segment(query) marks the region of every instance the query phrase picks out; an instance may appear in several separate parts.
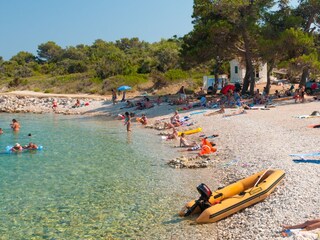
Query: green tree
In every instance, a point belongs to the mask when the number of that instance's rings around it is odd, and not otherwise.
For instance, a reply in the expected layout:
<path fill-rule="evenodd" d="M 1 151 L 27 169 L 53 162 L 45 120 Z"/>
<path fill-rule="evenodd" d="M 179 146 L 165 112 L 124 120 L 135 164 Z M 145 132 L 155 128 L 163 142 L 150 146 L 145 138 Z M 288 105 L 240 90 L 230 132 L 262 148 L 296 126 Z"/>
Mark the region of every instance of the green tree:
<path fill-rule="evenodd" d="M 157 70 L 164 72 L 168 71 L 170 69 L 174 69 L 179 67 L 179 56 L 180 44 L 176 42 L 172 41 L 162 40 L 161 41 L 157 43 L 153 43 L 151 51 L 153 52 L 153 55 L 155 62 Z"/>
<path fill-rule="evenodd" d="M 299 84 L 304 85 L 307 77 L 310 72 L 317 72 L 319 68 L 320 63 L 319 62 L 319 57 L 317 49 L 315 44 L 315 40 L 313 35 L 305 32 L 303 30 L 299 29 L 290 28 L 285 31 L 281 36 L 280 40 L 282 49 L 283 49 L 283 54 L 286 59 L 284 62 L 290 68 L 294 70 L 299 70 L 303 69 L 302 77 L 301 77 L 303 81 Z M 304 76 L 305 73 L 307 76 Z"/>
<path fill-rule="evenodd" d="M 37 54 L 38 52 L 38 57 L 42 60 L 49 62 L 57 62 L 60 58 L 63 52 L 63 49 L 54 42 L 53 41 L 49 41 L 46 43 L 40 44 L 38 47 Z"/>
<path fill-rule="evenodd" d="M 11 58 L 10 61 L 16 61 L 19 65 L 23 65 L 31 62 L 35 62 L 36 61 L 36 57 L 31 53 L 27 52 L 20 51 L 22 52 L 20 52 Z"/>
<path fill-rule="evenodd" d="M 194 21 L 195 25 L 193 31 L 188 34 L 184 36 L 182 46 L 181 55 L 184 67 L 189 68 L 197 66 L 195 65 L 206 63 L 211 65 L 212 60 L 214 60 L 214 67 L 213 72 L 217 81 L 218 77 L 218 74 L 221 73 L 221 68 L 224 62 L 229 62 L 235 55 L 235 50 L 234 46 L 237 36 L 233 31 L 233 27 L 227 20 L 221 19 L 217 16 L 212 13 L 210 19 L 201 21 L 198 18 L 198 21 Z"/>
<path fill-rule="evenodd" d="M 299 0 L 299 4 L 294 13 L 295 15 L 300 17 L 303 19 L 302 23 L 300 27 L 304 32 L 314 36 L 314 34 L 319 34 L 314 32 L 319 29 L 320 23 L 320 1 L 318 0 Z M 309 78 L 310 72 L 312 69 L 310 64 L 304 64 L 302 69 L 303 69 L 300 82 L 300 85 L 305 85 L 307 79 Z M 302 54 L 308 54 L 308 52 Z"/>
<path fill-rule="evenodd" d="M 253 94 L 255 82 L 254 67 L 254 61 L 259 59 L 257 51 L 258 47 L 257 41 L 259 34 L 259 28 L 263 13 L 274 5 L 274 0 L 252 0 L 248 1 L 228 0 L 194 0 L 194 10 L 193 15 L 195 27 L 195 32 L 205 33 L 204 38 L 209 40 L 207 41 L 212 43 L 209 45 L 204 44 L 202 45 L 197 44 L 197 48 L 196 52 L 202 52 L 208 54 L 211 58 L 215 59 L 216 65 L 220 62 L 217 56 L 227 59 L 232 52 L 237 50 L 236 55 L 244 60 L 246 67 L 246 74 L 244 78 L 243 92 L 246 92 L 250 85 L 250 93 Z M 222 30 L 222 36 L 219 41 L 219 27 L 221 32 L 223 27 L 230 34 L 225 34 L 226 32 Z M 205 49 L 209 48 L 210 45 L 215 51 L 215 53 L 210 54 Z M 222 49 L 227 48 L 224 53 Z M 225 40 L 225 45 L 221 42 Z M 210 35 L 210 31 L 213 33 Z"/>
<path fill-rule="evenodd" d="M 259 37 L 258 43 L 259 47 L 259 54 L 263 62 L 267 62 L 267 81 L 266 88 L 269 93 L 270 86 L 270 76 L 274 68 L 275 67 L 282 62 L 287 60 L 287 56 L 284 53 L 284 49 L 288 49 L 283 45 L 283 34 L 287 29 L 294 28 L 300 24 L 301 24 L 302 18 L 292 15 L 292 10 L 289 6 L 287 0 L 282 0 L 279 4 L 279 9 L 276 11 L 266 12 L 263 19 L 264 23 L 261 27 L 261 33 Z"/>
<path fill-rule="evenodd" d="M 147 64 L 148 62 L 147 58 L 151 57 L 150 44 L 143 41 L 140 41 L 139 38 L 133 38 L 129 39 L 127 38 L 123 38 L 121 39 L 116 41 L 115 46 L 117 47 L 125 53 L 128 61 L 133 68 L 135 68 L 135 71 L 141 73 L 146 73 L 150 72 L 149 65 Z"/>

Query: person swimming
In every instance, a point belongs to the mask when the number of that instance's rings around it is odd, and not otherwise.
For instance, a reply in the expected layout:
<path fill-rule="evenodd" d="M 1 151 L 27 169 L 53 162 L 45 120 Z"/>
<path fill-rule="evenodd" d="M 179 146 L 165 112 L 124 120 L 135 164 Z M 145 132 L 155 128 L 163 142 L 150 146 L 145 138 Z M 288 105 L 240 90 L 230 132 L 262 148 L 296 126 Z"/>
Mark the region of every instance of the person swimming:
<path fill-rule="evenodd" d="M 35 144 L 31 142 L 29 144 L 24 146 L 23 149 L 27 149 L 32 150 L 38 149 L 38 146 Z"/>
<path fill-rule="evenodd" d="M 11 149 L 12 152 L 21 152 L 23 150 L 22 146 L 18 143 L 16 143 Z"/>

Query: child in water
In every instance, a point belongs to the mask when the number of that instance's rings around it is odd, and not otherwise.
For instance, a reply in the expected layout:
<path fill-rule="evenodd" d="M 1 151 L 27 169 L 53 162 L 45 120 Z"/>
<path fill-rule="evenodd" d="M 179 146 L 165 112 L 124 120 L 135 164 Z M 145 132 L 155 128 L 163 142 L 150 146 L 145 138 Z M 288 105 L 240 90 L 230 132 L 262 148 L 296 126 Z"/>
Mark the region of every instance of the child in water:
<path fill-rule="evenodd" d="M 130 112 L 125 112 L 125 123 L 124 123 L 127 127 L 127 131 L 131 131 L 130 126 L 131 128 L 131 117 L 129 113 Z"/>

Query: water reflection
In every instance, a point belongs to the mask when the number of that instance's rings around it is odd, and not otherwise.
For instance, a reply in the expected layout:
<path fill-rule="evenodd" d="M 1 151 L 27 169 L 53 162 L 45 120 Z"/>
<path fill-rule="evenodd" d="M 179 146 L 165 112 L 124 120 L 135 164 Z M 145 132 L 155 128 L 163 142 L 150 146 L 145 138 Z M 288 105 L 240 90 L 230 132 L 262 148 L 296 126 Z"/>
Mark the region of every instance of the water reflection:
<path fill-rule="evenodd" d="M 130 130 L 128 133 L 127 131 L 127 144 L 132 144 L 132 135 Z"/>

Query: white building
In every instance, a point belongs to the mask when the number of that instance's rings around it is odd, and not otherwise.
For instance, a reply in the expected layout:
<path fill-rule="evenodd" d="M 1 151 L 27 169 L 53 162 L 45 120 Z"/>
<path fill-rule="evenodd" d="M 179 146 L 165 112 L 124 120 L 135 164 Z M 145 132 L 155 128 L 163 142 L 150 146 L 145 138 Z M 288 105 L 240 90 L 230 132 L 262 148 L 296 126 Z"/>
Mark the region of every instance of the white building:
<path fill-rule="evenodd" d="M 239 82 L 242 83 L 246 73 L 246 67 L 237 59 L 232 59 L 234 60 L 230 61 L 230 82 L 233 83 Z M 260 63 L 255 65 L 255 74 L 256 82 L 262 83 L 267 82 L 267 64 L 265 63 Z"/>

